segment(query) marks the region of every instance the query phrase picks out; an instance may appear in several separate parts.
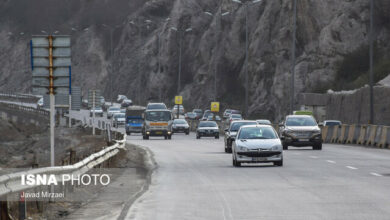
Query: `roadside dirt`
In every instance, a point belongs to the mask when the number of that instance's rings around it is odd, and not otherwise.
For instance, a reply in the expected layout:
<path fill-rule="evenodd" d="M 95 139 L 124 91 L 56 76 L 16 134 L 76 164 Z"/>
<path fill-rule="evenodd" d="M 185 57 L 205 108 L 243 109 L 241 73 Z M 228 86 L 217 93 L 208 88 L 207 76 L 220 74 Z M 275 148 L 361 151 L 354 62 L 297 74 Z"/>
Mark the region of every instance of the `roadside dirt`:
<path fill-rule="evenodd" d="M 25 125 L 21 126 L 9 121 L 0 120 L 0 168 L 29 168 L 33 166 L 44 167 L 50 165 L 50 146 L 49 131 L 48 127 L 39 127 L 31 125 Z M 73 149 L 76 153 L 76 157 L 81 157 L 95 152 L 106 146 L 106 142 L 102 136 L 92 136 L 90 130 L 82 127 L 77 127 L 71 128 L 61 127 L 55 129 L 55 147 L 56 165 L 62 165 L 62 159 L 68 156 L 70 150 Z"/>

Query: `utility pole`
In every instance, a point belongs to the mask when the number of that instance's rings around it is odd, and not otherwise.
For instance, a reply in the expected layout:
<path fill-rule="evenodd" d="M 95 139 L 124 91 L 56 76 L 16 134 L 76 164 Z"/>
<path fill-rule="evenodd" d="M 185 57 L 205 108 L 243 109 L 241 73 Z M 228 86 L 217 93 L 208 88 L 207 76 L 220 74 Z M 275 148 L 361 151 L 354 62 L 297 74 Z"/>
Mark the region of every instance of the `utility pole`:
<path fill-rule="evenodd" d="M 158 75 L 160 78 L 161 74 L 161 63 L 160 56 L 161 56 L 160 52 L 161 48 L 160 50 L 161 42 L 160 43 L 161 38 L 161 34 L 157 34 L 157 42 L 158 46 L 157 44 L 158 50 L 158 56 L 157 61 L 158 59 Z M 162 85 L 163 84 L 159 84 L 159 102 L 162 102 L 162 96 L 161 92 L 162 88 L 161 89 Z"/>
<path fill-rule="evenodd" d="M 69 114 L 68 112 L 69 120 L 69 128 L 73 127 L 72 126 L 71 119 L 72 103 L 72 88 L 71 84 L 72 86 L 71 81 L 71 66 L 69 66 Z"/>
<path fill-rule="evenodd" d="M 248 117 L 249 113 L 249 79 L 248 66 L 249 38 L 248 15 L 249 13 L 249 5 L 251 5 L 262 2 L 262 0 L 258 0 L 248 1 L 243 2 L 240 0 L 232 0 L 233 2 L 238 3 L 244 5 L 245 9 L 245 84 L 245 113 L 245 117 Z"/>
<path fill-rule="evenodd" d="M 95 102 L 96 90 L 93 90 L 92 93 L 92 112 L 93 116 L 92 121 L 92 134 L 95 135 L 95 110 L 96 112 L 95 105 L 96 107 L 95 103 L 96 104 Z"/>
<path fill-rule="evenodd" d="M 112 87 L 113 83 L 113 70 L 114 70 L 112 62 L 114 61 L 111 61 L 110 66 L 111 68 L 110 67 L 110 72 L 109 76 L 110 78 L 110 96 L 111 106 L 113 106 L 113 85 Z M 111 27 L 110 36 L 110 56 L 111 60 L 113 59 L 113 49 L 112 40 L 113 30 Z"/>
<path fill-rule="evenodd" d="M 185 33 L 188 32 L 192 31 L 192 28 L 188 28 L 184 30 L 180 30 L 174 27 L 171 27 L 171 30 L 173 30 L 177 32 L 178 35 L 179 33 L 179 62 L 178 77 L 177 94 L 179 94 L 181 89 L 181 78 L 182 60 L 182 43 L 183 39 L 182 39 Z"/>
<path fill-rule="evenodd" d="M 182 54 L 182 33 L 180 30 L 179 35 L 179 62 L 178 79 L 178 83 L 177 94 L 181 93 L 180 92 L 181 86 L 181 70 Z"/>
<path fill-rule="evenodd" d="M 291 99 L 290 108 L 290 112 L 292 115 L 294 110 L 295 96 L 295 67 L 296 59 L 295 55 L 296 45 L 296 28 L 297 10 L 297 0 L 294 0 L 293 11 L 293 34 L 292 51 L 292 55 L 291 78 Z"/>
<path fill-rule="evenodd" d="M 370 115 L 369 124 L 374 124 L 374 91 L 373 86 L 374 82 L 373 69 L 374 62 L 373 59 L 373 55 L 374 51 L 373 50 L 374 32 L 373 27 L 374 29 L 374 1 L 372 0 L 370 0 L 370 25 L 369 44 L 370 45 L 369 52 L 370 59 L 369 61 L 370 65 L 369 76 L 369 80 L 370 100 Z"/>
<path fill-rule="evenodd" d="M 246 3 L 245 6 L 245 27 L 246 32 L 245 49 L 245 88 L 245 117 L 248 117 L 248 113 L 249 97 L 249 86 L 248 67 L 248 3 Z"/>

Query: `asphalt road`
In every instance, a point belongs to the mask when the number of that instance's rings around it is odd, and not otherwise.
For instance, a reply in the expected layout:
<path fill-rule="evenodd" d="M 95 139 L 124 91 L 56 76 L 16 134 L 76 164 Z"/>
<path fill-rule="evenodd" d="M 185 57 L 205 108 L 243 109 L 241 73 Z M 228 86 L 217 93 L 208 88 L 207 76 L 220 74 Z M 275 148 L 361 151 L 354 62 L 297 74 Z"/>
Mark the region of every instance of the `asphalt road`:
<path fill-rule="evenodd" d="M 223 152 L 223 139 L 204 138 L 197 140 L 193 134 L 189 136 L 178 134 L 173 136 L 173 140 L 164 140 L 160 138 L 151 138 L 151 140 L 142 140 L 141 136 L 129 136 L 127 142 L 147 147 L 153 153 L 158 166 L 152 177 L 152 183 L 148 191 L 134 203 L 127 214 L 126 219 L 149 220 L 220 219 L 240 219 L 244 220 L 275 219 L 311 219 L 390 219 L 390 150 L 372 149 L 355 146 L 335 145 L 325 144 L 322 151 L 313 151 L 308 148 L 292 148 L 284 152 L 284 167 L 276 167 L 269 165 L 250 165 L 239 168 L 232 167 L 232 156 Z"/>

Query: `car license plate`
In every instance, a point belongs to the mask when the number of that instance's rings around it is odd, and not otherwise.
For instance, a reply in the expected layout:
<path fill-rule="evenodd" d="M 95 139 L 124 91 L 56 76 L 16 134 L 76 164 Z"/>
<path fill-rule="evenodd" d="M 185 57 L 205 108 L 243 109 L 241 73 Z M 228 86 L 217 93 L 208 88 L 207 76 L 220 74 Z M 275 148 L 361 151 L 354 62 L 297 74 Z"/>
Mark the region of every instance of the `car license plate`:
<path fill-rule="evenodd" d="M 299 141 L 305 142 L 309 141 L 309 139 L 299 139 Z"/>
<path fill-rule="evenodd" d="M 252 157 L 252 161 L 259 162 L 263 161 L 267 161 L 267 158 L 257 157 L 253 158 Z"/>
<path fill-rule="evenodd" d="M 159 132 L 156 132 L 156 134 L 160 134 L 159 135 L 163 133 L 161 131 L 157 131 Z"/>

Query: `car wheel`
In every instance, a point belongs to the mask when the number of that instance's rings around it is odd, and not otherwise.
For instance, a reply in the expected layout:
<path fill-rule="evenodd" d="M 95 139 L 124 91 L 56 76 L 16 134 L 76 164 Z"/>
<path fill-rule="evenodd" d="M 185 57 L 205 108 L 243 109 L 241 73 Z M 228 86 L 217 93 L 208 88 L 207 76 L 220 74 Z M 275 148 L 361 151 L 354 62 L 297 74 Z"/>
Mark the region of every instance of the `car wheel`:
<path fill-rule="evenodd" d="M 149 137 L 145 135 L 143 137 L 144 141 L 145 140 L 149 139 Z"/>
<path fill-rule="evenodd" d="M 322 142 L 321 144 L 317 144 L 313 146 L 313 150 L 322 150 Z"/>
<path fill-rule="evenodd" d="M 228 153 L 228 150 L 225 145 L 224 151 L 225 149 L 225 153 Z"/>
<path fill-rule="evenodd" d="M 126 132 L 127 136 L 128 135 L 132 134 L 130 132 Z"/>
<path fill-rule="evenodd" d="M 169 138 L 166 136 L 164 136 L 164 139 L 167 140 Z"/>
<path fill-rule="evenodd" d="M 233 156 L 232 163 L 234 167 L 238 166 L 236 164 L 236 160 L 234 158 Z"/>
<path fill-rule="evenodd" d="M 219 135 L 217 135 L 216 137 L 215 135 L 215 139 L 219 139 Z"/>
<path fill-rule="evenodd" d="M 232 153 L 232 148 L 227 148 L 228 153 Z"/>
<path fill-rule="evenodd" d="M 168 138 L 169 140 L 173 138 L 172 137 L 171 135 L 168 135 Z"/>
<path fill-rule="evenodd" d="M 200 135 L 198 133 L 196 136 L 196 139 L 200 139 Z"/>
<path fill-rule="evenodd" d="M 272 163 L 276 166 L 283 166 L 283 159 L 280 161 L 279 161 Z"/>
<path fill-rule="evenodd" d="M 232 146 L 232 142 L 228 140 L 227 141 L 226 145 L 229 147 L 231 147 Z"/>
<path fill-rule="evenodd" d="M 288 145 L 283 143 L 283 150 L 288 150 Z"/>
<path fill-rule="evenodd" d="M 186 135 L 189 135 L 190 131 L 188 131 L 187 130 Z"/>

